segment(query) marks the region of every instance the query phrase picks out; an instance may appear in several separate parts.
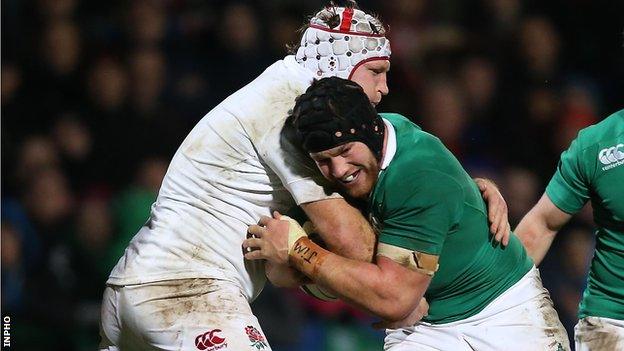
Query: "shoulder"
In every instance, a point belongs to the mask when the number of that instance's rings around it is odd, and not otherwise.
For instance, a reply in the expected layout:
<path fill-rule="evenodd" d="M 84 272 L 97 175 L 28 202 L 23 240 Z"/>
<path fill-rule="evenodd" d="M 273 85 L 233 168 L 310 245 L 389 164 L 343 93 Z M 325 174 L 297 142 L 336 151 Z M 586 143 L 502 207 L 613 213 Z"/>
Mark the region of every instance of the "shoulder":
<path fill-rule="evenodd" d="M 421 127 L 405 116 L 397 113 L 380 113 L 379 115 L 393 126 L 397 142 L 397 147 L 402 150 L 406 149 L 410 151 L 409 156 L 419 156 L 426 157 L 433 156 L 439 151 L 448 151 L 439 138 L 421 129 Z"/>
<path fill-rule="evenodd" d="M 620 140 L 623 135 L 624 137 L 624 110 L 620 110 L 604 119 L 603 121 L 583 129 L 579 132 L 576 140 L 580 149 L 583 150 L 591 147 L 595 145 L 599 145 Z"/>
<path fill-rule="evenodd" d="M 422 128 L 413 122 L 405 116 L 398 113 L 390 113 L 386 112 L 384 113 L 378 113 L 382 118 L 388 121 L 396 128 L 414 128 L 417 130 L 422 130 Z"/>

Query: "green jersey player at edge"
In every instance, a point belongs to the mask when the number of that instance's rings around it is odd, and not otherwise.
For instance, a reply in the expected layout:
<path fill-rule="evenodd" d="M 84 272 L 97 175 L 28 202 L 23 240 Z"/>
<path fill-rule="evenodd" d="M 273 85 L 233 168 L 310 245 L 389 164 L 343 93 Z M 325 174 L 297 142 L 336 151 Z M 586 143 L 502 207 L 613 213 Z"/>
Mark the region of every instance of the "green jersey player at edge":
<path fill-rule="evenodd" d="M 541 199 L 520 222 L 516 231 L 537 265 L 541 262 L 549 248 L 556 234 L 589 200 L 592 204 L 594 221 L 596 225 L 596 247 L 590 269 L 586 288 L 579 306 L 579 321 L 575 328 L 575 341 L 577 350 L 624 350 L 624 110 L 620 110 L 599 123 L 581 130 L 576 138 L 561 156 L 558 166 Z"/>

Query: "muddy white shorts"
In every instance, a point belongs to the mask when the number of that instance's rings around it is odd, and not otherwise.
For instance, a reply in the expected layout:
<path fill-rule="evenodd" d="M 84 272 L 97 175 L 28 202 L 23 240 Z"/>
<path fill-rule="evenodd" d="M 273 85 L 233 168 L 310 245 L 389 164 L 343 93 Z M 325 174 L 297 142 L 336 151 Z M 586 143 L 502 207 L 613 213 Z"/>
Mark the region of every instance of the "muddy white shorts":
<path fill-rule="evenodd" d="M 476 350 L 483 351 L 490 350 L 521 351 L 540 350 L 565 351 L 570 349 L 567 333 L 559 319 L 547 290 L 543 288 L 538 271 L 534 266 L 522 279 L 493 301 L 481 312 L 464 320 L 443 324 L 432 324 L 421 322 L 412 327 L 397 329 L 387 329 L 384 349 L 394 351 L 419 350 L 440 350 L 449 351 Z"/>
<path fill-rule="evenodd" d="M 193 350 L 210 351 L 221 350 L 266 351 L 270 348 L 256 318 L 252 313 L 248 302 L 238 287 L 227 281 L 208 279 L 185 279 L 124 286 L 107 286 L 104 293 L 101 314 L 100 333 L 102 339 L 99 350 Z"/>
<path fill-rule="evenodd" d="M 589 316 L 579 320 L 575 327 L 575 343 L 577 351 L 590 351 L 613 350 L 624 350 L 624 321 L 614 319 L 599 317 L 593 317 Z"/>

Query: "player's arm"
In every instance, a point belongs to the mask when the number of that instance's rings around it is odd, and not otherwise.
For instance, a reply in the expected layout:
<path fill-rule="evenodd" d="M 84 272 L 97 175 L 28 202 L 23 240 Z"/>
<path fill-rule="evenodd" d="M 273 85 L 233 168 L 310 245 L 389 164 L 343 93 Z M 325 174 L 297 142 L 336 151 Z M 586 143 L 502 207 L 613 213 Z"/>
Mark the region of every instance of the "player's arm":
<path fill-rule="evenodd" d="M 259 248 L 244 255 L 248 259 L 265 259 L 280 265 L 288 262 L 314 281 L 333 290 L 344 300 L 386 320 L 403 320 L 416 309 L 431 280 L 431 275 L 412 270 L 383 255 L 377 256 L 376 263 L 358 261 L 342 257 L 322 248 L 308 238 L 295 221 L 285 221 L 263 217 L 258 226 L 253 226 L 248 230 L 257 237 L 246 240 L 243 246 Z"/>
<path fill-rule="evenodd" d="M 360 211 L 341 198 L 328 199 L 302 204 L 300 205 L 314 225 L 316 231 L 321 237 L 329 250 L 341 256 L 361 261 L 371 262 L 373 255 L 375 240 L 376 240 L 374 232 L 369 224 Z"/>
<path fill-rule="evenodd" d="M 375 264 L 346 259 L 323 249 L 311 242 L 300 243 L 300 250 L 304 246 L 311 251 L 305 252 L 297 251 L 295 255 L 291 255 L 291 264 L 322 286 L 327 286 L 338 294 L 340 298 L 385 320 L 393 321 L 402 320 L 415 310 L 429 285 L 431 277 L 425 274 L 411 270 L 384 256 L 378 256 Z"/>
<path fill-rule="evenodd" d="M 592 177 L 581 156 L 584 149 L 578 137 L 561 156 L 555 173 L 547 186 L 544 194 L 538 202 L 521 221 L 515 231 L 523 243 L 528 253 L 533 259 L 536 265 L 540 264 L 549 249 L 556 234 L 571 217 L 571 214 L 578 212 L 589 199 L 589 185 Z"/>
<path fill-rule="evenodd" d="M 524 217 L 514 231 L 524 245 L 529 255 L 533 260 L 536 266 L 540 264 L 550 247 L 557 233 L 570 219 L 571 215 L 559 209 L 551 200 L 547 194 L 543 194 L 541 198 L 538 202 Z"/>

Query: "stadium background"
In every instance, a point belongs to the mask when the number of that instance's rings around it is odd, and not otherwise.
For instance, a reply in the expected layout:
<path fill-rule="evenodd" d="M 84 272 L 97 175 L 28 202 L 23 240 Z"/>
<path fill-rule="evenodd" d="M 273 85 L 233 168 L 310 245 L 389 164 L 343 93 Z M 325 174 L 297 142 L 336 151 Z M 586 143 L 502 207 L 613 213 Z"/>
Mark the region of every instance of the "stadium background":
<path fill-rule="evenodd" d="M 176 0 L 96 1 L 62 0 L 3 0 L 2 9 L 1 111 L 2 115 L 2 315 L 11 317 L 12 347 L 17 350 L 95 350 L 98 340 L 99 303 L 105 280 L 131 237 L 146 219 L 169 160 L 188 131 L 212 107 L 286 53 L 284 44 L 298 41 L 296 31 L 306 17 L 326 3 L 322 1 L 224 1 Z M 499 184 L 509 204 L 512 228 L 538 198 L 557 164 L 558 156 L 579 130 L 624 107 L 623 1 L 415 0 L 359 1 L 361 8 L 375 10 L 389 26 L 393 53 L 389 82 L 390 92 L 378 109 L 403 113 L 443 140 L 473 175 L 489 176 Z M 370 329 L 371 318 L 343 305 L 318 303 L 295 291 L 277 290 L 268 286 L 253 306 L 274 350 L 380 350 L 383 335 Z M 586 208 L 558 237 L 541 270 L 561 318 L 571 335 L 593 245 L 591 210 Z"/>

